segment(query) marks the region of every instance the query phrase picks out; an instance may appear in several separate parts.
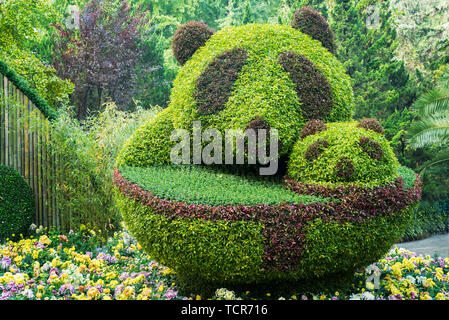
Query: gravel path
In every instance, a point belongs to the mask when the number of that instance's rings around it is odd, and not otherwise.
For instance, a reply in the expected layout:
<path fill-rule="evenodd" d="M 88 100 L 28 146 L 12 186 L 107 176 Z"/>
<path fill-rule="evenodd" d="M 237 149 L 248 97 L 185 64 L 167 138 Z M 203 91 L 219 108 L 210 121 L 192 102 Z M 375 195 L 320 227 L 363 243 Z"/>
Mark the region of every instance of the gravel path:
<path fill-rule="evenodd" d="M 431 237 L 426 239 L 415 241 L 407 242 L 396 244 L 397 248 L 403 248 L 418 254 L 429 255 L 433 257 L 435 253 L 439 256 L 449 258 L 449 233 L 444 235 L 439 235 Z"/>

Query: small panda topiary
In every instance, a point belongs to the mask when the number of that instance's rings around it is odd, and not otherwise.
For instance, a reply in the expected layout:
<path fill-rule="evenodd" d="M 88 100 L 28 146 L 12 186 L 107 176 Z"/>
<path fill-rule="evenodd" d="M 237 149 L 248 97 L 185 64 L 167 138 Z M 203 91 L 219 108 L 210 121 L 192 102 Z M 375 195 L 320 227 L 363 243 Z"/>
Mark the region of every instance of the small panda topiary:
<path fill-rule="evenodd" d="M 34 194 L 30 186 L 20 174 L 15 170 L 9 167 L 0 164 L 0 239 L 12 238 L 13 233 L 17 237 L 21 234 L 25 235 L 33 221 L 34 215 Z"/>
<path fill-rule="evenodd" d="M 294 147 L 289 163 L 288 173 L 291 178 L 297 181 L 318 184 L 328 186 L 349 184 L 368 187 L 381 186 L 396 179 L 399 164 L 389 143 L 381 133 L 361 127 L 358 122 L 326 123 L 326 127 L 299 140 Z"/>
<path fill-rule="evenodd" d="M 173 38 L 172 50 L 182 67 L 174 83 L 169 107 L 136 131 L 120 152 L 114 176 L 117 203 L 127 227 L 153 259 L 175 270 L 184 290 L 197 292 L 206 286 L 210 288 L 254 285 L 260 287 L 293 285 L 296 289 L 311 282 L 310 291 L 320 280 L 329 287 L 333 279 L 343 279 L 380 258 L 402 235 L 410 218 L 409 211 L 420 199 L 421 186 L 419 176 L 400 166 L 383 134 L 383 128 L 374 118 L 351 123 L 353 91 L 343 66 L 333 54 L 335 50 L 334 36 L 325 19 L 310 7 L 296 11 L 291 26 L 251 24 L 214 31 L 202 22 L 190 22 L 180 27 Z M 173 144 L 169 135 L 176 129 L 184 129 L 192 133 L 194 121 L 200 121 L 203 129 L 215 129 L 221 133 L 229 129 L 277 129 L 279 134 L 280 158 L 285 159 L 288 171 L 284 179 L 257 176 L 228 167 L 174 165 L 169 162 Z"/>

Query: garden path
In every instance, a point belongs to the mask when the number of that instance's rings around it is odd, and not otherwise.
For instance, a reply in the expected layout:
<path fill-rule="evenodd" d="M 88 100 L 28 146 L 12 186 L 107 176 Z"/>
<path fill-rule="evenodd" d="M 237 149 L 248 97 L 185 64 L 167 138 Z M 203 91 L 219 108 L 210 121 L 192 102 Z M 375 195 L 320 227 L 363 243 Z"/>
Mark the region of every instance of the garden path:
<path fill-rule="evenodd" d="M 449 234 L 445 234 L 443 235 L 437 235 L 426 239 L 415 241 L 400 243 L 394 245 L 399 248 L 403 248 L 418 254 L 429 255 L 433 257 L 435 253 L 439 256 L 449 258 Z"/>

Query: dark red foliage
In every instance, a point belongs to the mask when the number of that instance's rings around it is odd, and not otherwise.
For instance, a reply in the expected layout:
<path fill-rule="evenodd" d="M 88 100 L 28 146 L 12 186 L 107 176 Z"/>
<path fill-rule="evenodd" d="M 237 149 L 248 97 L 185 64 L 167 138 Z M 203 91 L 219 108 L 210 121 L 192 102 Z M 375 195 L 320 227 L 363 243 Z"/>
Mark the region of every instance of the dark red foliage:
<path fill-rule="evenodd" d="M 303 128 L 301 132 L 301 140 L 310 135 L 313 135 L 319 132 L 324 131 L 327 129 L 327 128 L 324 122 L 320 120 L 314 119 L 307 121 Z"/>
<path fill-rule="evenodd" d="M 335 168 L 335 172 L 337 176 L 341 178 L 344 181 L 351 181 L 351 179 L 355 171 L 354 166 L 354 165 L 350 159 L 346 157 L 342 157 L 337 163 Z"/>
<path fill-rule="evenodd" d="M 54 64 L 59 76 L 65 79 L 70 79 L 75 85 L 74 97 L 78 108 L 78 118 L 84 118 L 89 110 L 93 111 L 101 108 L 104 97 L 109 97 L 119 105 L 125 107 L 130 103 L 132 97 L 136 92 L 137 67 L 142 57 L 142 50 L 139 44 L 141 37 L 140 28 L 147 23 L 147 12 L 131 17 L 131 9 L 125 0 L 118 9 L 111 13 L 100 0 L 90 0 L 80 14 L 80 25 L 79 32 L 68 30 L 59 25 L 53 25 L 58 31 L 60 36 L 55 45 L 55 59 Z M 139 72 L 146 72 L 146 69 L 140 69 Z"/>
<path fill-rule="evenodd" d="M 320 41 L 323 45 L 327 49 L 335 55 L 336 52 L 335 36 L 333 32 L 330 28 L 325 18 L 318 12 L 309 7 L 303 7 L 295 12 L 292 22 L 292 27 L 299 30 L 304 33 L 309 35 L 313 38 Z"/>
<path fill-rule="evenodd" d="M 329 143 L 327 140 L 319 140 L 309 146 L 305 154 L 304 153 L 304 158 L 310 162 L 316 160 L 324 150 L 328 147 Z"/>
<path fill-rule="evenodd" d="M 163 215 L 169 219 L 202 219 L 208 221 L 255 221 L 263 224 L 264 250 L 264 260 L 263 267 L 267 270 L 283 270 L 287 271 L 295 267 L 301 258 L 304 249 L 305 227 L 309 221 L 320 218 L 325 222 L 331 221 L 342 222 L 362 222 L 375 216 L 388 216 L 397 213 L 418 202 L 421 196 L 421 181 L 418 176 L 414 187 L 406 190 L 402 178 L 383 187 L 371 189 L 355 187 L 337 188 L 329 188 L 298 183 L 286 177 L 285 181 L 287 188 L 297 193 L 315 195 L 339 200 L 325 203 L 297 204 L 284 203 L 277 205 L 224 205 L 216 206 L 197 204 L 190 204 L 159 198 L 152 193 L 128 181 L 120 174 L 119 170 L 114 171 L 114 183 L 122 194 L 151 208 L 155 214 Z"/>
<path fill-rule="evenodd" d="M 183 65 L 188 61 L 199 48 L 203 46 L 210 37 L 214 34 L 214 30 L 202 21 L 190 21 L 178 27 L 172 39 L 172 44 L 171 46 L 175 57 L 180 64 Z"/>
<path fill-rule="evenodd" d="M 329 114 L 333 105 L 332 90 L 325 76 L 314 66 L 312 62 L 303 56 L 292 51 L 288 51 L 280 54 L 278 61 L 290 75 L 291 79 L 296 86 L 296 90 L 302 104 L 301 108 L 303 116 L 308 120 L 313 119 L 325 119 Z"/>
<path fill-rule="evenodd" d="M 219 112 L 225 108 L 225 105 L 232 93 L 232 89 L 235 82 L 238 78 L 239 73 L 245 64 L 247 59 L 247 53 L 245 49 L 241 48 L 237 48 L 225 52 L 219 56 L 215 57 L 197 80 L 196 88 L 194 94 L 196 100 L 198 105 L 198 112 L 201 114 L 214 114 Z"/>
<path fill-rule="evenodd" d="M 377 119 L 369 118 L 368 118 L 359 122 L 358 127 L 367 129 L 382 134 L 384 134 L 384 129 L 383 127 Z"/>
<path fill-rule="evenodd" d="M 359 141 L 359 145 L 362 147 L 363 151 L 369 155 L 372 159 L 377 160 L 381 160 L 383 156 L 383 151 L 380 145 L 375 141 L 371 138 L 367 137 L 361 137 Z"/>

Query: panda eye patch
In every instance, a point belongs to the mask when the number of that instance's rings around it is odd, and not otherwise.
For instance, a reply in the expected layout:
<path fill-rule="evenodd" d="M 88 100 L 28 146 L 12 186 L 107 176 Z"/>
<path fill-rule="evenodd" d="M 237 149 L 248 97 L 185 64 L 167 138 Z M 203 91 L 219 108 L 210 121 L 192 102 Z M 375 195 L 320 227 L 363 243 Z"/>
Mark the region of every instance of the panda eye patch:
<path fill-rule="evenodd" d="M 328 147 L 329 143 L 327 140 L 319 140 L 309 146 L 304 156 L 305 159 L 309 161 L 313 161 L 317 159 L 324 150 Z"/>
<path fill-rule="evenodd" d="M 383 156 L 383 151 L 381 147 L 377 142 L 372 139 L 368 137 L 361 137 L 359 141 L 359 145 L 362 147 L 363 151 L 369 155 L 373 160 L 381 160 Z"/>
<path fill-rule="evenodd" d="M 296 90 L 302 104 L 301 108 L 303 116 L 308 120 L 315 119 L 323 120 L 329 115 L 333 105 L 332 90 L 325 76 L 313 64 L 309 59 L 292 51 L 287 51 L 279 54 L 278 62 L 290 76 L 291 79 L 296 86 Z"/>
<path fill-rule="evenodd" d="M 215 57 L 211 63 L 206 68 L 198 79 L 194 93 L 194 97 L 196 100 L 198 107 L 198 112 L 203 115 L 215 114 L 224 109 L 226 104 L 232 93 L 232 89 L 234 84 L 237 80 L 240 72 L 246 63 L 248 55 L 246 50 L 242 48 L 237 48 L 225 52 L 219 56 Z"/>

